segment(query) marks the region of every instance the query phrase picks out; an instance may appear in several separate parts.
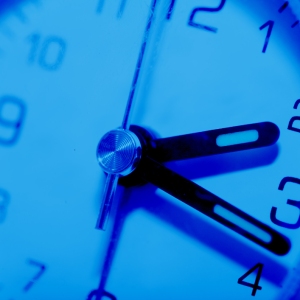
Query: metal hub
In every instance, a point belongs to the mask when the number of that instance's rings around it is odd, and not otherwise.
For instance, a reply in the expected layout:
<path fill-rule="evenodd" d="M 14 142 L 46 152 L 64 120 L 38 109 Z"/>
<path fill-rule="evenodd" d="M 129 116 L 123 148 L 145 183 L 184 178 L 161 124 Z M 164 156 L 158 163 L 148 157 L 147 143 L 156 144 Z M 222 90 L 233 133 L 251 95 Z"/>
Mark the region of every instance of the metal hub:
<path fill-rule="evenodd" d="M 105 172 L 111 174 L 119 174 L 124 176 L 130 174 L 136 167 L 141 157 L 141 144 L 137 136 L 132 132 L 128 130 L 121 129 L 117 129 L 108 132 L 103 136 L 98 145 L 97 150 L 97 157 L 100 165 Z"/>

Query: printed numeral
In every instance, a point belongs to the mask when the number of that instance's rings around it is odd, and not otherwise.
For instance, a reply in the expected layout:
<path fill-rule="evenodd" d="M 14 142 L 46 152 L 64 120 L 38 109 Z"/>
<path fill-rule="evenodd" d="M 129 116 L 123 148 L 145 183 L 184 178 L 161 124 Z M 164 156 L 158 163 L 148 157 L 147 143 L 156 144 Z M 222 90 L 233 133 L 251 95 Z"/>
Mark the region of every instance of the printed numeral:
<path fill-rule="evenodd" d="M 19 137 L 23 124 L 25 116 L 25 112 L 26 110 L 25 105 L 23 101 L 15 97 L 11 96 L 5 96 L 0 99 L 0 144 L 10 146 L 16 143 Z"/>
<path fill-rule="evenodd" d="M 267 33 L 265 39 L 264 45 L 262 51 L 264 53 L 266 52 L 269 42 L 272 32 L 274 25 L 274 21 L 270 20 L 268 21 L 258 28 L 261 30 L 264 30 L 262 29 L 267 28 Z"/>
<path fill-rule="evenodd" d="M 34 284 L 39 280 L 46 270 L 46 269 L 45 265 L 39 262 L 32 260 L 28 260 L 28 263 L 33 266 L 37 268 L 38 268 L 38 272 L 32 277 L 28 283 L 24 286 L 23 291 L 26 292 L 31 289 Z"/>
<path fill-rule="evenodd" d="M 291 118 L 288 125 L 288 130 L 294 131 L 300 133 L 300 126 L 298 127 L 297 127 L 293 124 L 298 121 L 300 121 L 300 117 L 299 116 L 295 116 Z M 297 110 L 300 103 L 300 99 L 298 99 L 295 103 L 293 108 Z"/>
<path fill-rule="evenodd" d="M 276 216 L 277 211 L 277 207 L 272 207 L 270 215 L 270 218 L 273 223 L 279 226 L 290 229 L 296 229 L 300 227 L 300 212 L 299 215 L 298 220 L 294 223 L 289 223 L 278 220 Z M 300 185 L 300 179 L 292 177 L 286 177 L 281 180 L 281 181 L 278 188 L 279 190 L 283 191 L 286 184 L 287 183 L 292 183 Z M 299 211 L 300 209 L 300 201 L 292 200 L 288 199 L 287 202 L 288 205 L 296 207 Z"/>
<path fill-rule="evenodd" d="M 259 283 L 261 276 L 263 268 L 263 264 L 262 263 L 258 263 L 248 271 L 242 276 L 238 279 L 238 284 L 239 284 L 252 288 L 252 296 L 255 296 L 257 290 L 261 290 L 262 288 L 263 287 L 259 286 Z M 252 283 L 250 283 L 244 280 L 246 278 L 252 273 L 256 270 L 257 269 L 256 279 L 255 280 L 254 284 Z"/>
<path fill-rule="evenodd" d="M 28 37 L 28 41 L 30 42 L 31 46 L 28 59 L 29 63 L 33 63 L 37 62 L 41 68 L 50 71 L 54 71 L 58 70 L 61 66 L 66 52 L 66 42 L 62 38 L 55 36 L 50 36 L 46 38 L 42 38 L 40 34 L 33 34 Z"/>
<path fill-rule="evenodd" d="M 189 18 L 188 25 L 196 28 L 205 30 L 216 33 L 218 29 L 214 27 L 209 26 L 198 23 L 197 24 L 194 20 L 197 14 L 201 12 L 217 12 L 221 10 L 224 6 L 226 2 L 226 0 L 221 0 L 221 1 L 218 7 L 213 8 L 209 7 L 198 7 L 193 10 Z"/>

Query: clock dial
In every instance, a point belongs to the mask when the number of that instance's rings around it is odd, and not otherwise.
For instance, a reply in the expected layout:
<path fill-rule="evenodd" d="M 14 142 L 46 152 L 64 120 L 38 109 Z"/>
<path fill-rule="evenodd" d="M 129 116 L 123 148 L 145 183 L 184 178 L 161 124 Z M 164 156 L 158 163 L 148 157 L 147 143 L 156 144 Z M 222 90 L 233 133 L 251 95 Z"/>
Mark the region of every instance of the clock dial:
<path fill-rule="evenodd" d="M 0 266 L 0 298 L 6 300 L 30 299 L 214 299 L 297 299 L 300 254 L 299 229 L 300 174 L 299 170 L 300 118 L 299 1 L 176 0 L 60 1 L 41 0 L 21 1 L 0 1 L 0 158 L 1 164 L 0 187 Z M 122 124 L 127 101 L 130 97 L 149 18 L 155 4 L 154 21 L 146 37 L 147 43 L 133 97 L 136 103 L 129 122 L 155 133 L 158 145 L 163 148 L 172 138 L 202 132 L 220 132 L 216 145 L 223 151 L 201 157 L 180 151 L 181 160 L 164 162 L 164 166 L 207 190 L 291 240 L 291 250 L 285 255 L 279 256 L 268 251 L 148 183 L 132 187 L 118 187 L 106 231 L 95 230 L 105 183 L 105 176 L 98 165 L 95 153 L 100 137 Z M 222 129 L 251 124 L 271 124 L 279 128 L 281 136 L 267 134 L 273 144 L 258 149 L 260 129 L 246 129 L 247 135 L 229 135 Z M 237 142 L 255 143 L 242 151 L 226 151 Z M 188 145 L 194 151 L 193 142 Z"/>
<path fill-rule="evenodd" d="M 145 74 L 141 81 L 137 104 L 134 123 L 153 130 L 163 139 L 197 132 L 260 122 L 274 122 L 279 128 L 281 133 L 278 142 L 270 147 L 167 163 L 167 167 L 189 179 L 290 238 L 293 246 L 287 255 L 279 257 L 268 253 L 179 202 L 174 198 L 150 185 L 132 188 L 124 201 L 123 212 L 118 216 L 122 225 L 117 225 L 119 241 L 111 246 L 112 255 L 105 269 L 105 288 L 121 299 L 139 299 L 147 295 L 148 299 L 218 299 L 225 296 L 231 299 L 243 299 L 255 297 L 262 299 L 290 299 L 295 290 L 291 291 L 288 277 L 297 276 L 297 269 L 290 268 L 297 265 L 299 253 L 297 235 L 299 212 L 297 198 L 299 191 L 296 150 L 299 146 L 296 113 L 293 107 L 299 97 L 299 52 L 297 18 L 291 10 L 291 5 L 280 1 L 261 4 L 235 1 L 223 1 L 207 2 L 191 1 L 185 2 L 175 1 L 168 19 L 161 30 L 160 40 L 149 56 Z"/>

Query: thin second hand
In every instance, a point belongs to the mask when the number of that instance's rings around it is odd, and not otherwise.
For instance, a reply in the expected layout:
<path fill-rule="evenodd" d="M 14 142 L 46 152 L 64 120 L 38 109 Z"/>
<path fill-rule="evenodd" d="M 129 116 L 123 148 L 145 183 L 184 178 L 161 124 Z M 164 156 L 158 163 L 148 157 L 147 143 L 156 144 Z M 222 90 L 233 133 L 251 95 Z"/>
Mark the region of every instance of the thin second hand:
<path fill-rule="evenodd" d="M 125 129 L 129 129 L 130 124 L 129 122 L 129 118 L 131 114 L 134 100 L 135 98 L 135 93 L 140 73 L 141 68 L 143 61 L 148 40 L 149 34 L 153 20 L 154 16 L 154 12 L 156 5 L 156 0 L 153 0 L 151 7 L 151 12 L 148 19 L 145 31 L 144 32 L 143 40 L 140 51 L 132 83 L 124 115 L 122 124 L 122 128 Z"/>
<path fill-rule="evenodd" d="M 125 129 L 129 129 L 130 124 L 129 122 L 129 118 L 131 114 L 135 97 L 135 93 L 138 81 L 140 77 L 140 72 L 144 58 L 150 30 L 154 19 L 154 14 L 156 6 L 157 0 L 153 0 L 151 5 L 150 12 L 147 23 L 144 33 L 143 39 L 135 69 L 133 80 L 131 86 L 123 119 L 122 123 L 121 128 Z M 102 204 L 99 216 L 97 221 L 96 228 L 98 229 L 105 230 L 110 210 L 117 186 L 117 183 L 119 178 L 119 174 L 109 174 L 106 180 L 104 192 L 102 198 Z"/>
<path fill-rule="evenodd" d="M 128 129 L 130 125 L 129 120 L 130 115 L 132 111 L 134 99 L 135 99 L 135 93 L 140 74 L 140 72 L 144 58 L 146 49 L 148 42 L 149 33 L 154 19 L 154 14 L 156 6 L 157 0 L 152 0 L 149 17 L 148 16 L 147 24 L 145 29 L 142 43 L 138 58 L 132 83 L 121 127 L 124 129 Z M 117 186 L 117 182 L 119 178 L 119 174 L 109 174 L 106 180 L 102 204 L 102 210 L 99 216 L 96 227 L 97 228 L 104 230 L 106 225 L 109 212 L 115 193 Z M 121 220 L 116 219 L 113 225 L 112 234 L 108 247 L 108 251 L 106 255 L 104 264 L 98 289 L 97 291 L 96 300 L 102 300 L 103 291 L 107 278 L 112 260 L 112 258 L 117 242 L 113 237 L 118 228 L 119 223 Z M 117 211 L 116 218 L 118 215 Z"/>

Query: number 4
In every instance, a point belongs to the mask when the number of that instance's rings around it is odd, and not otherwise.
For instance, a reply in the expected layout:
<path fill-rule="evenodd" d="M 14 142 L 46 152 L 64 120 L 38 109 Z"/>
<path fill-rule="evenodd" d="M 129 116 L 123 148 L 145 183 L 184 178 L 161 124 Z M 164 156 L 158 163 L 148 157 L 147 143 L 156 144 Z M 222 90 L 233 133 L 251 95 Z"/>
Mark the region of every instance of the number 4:
<path fill-rule="evenodd" d="M 242 276 L 238 279 L 238 284 L 244 285 L 245 286 L 250 287 L 253 289 L 252 292 L 252 296 L 255 296 L 257 290 L 261 290 L 262 288 L 263 287 L 259 286 L 259 283 L 263 268 L 263 264 L 262 263 L 258 263 L 248 271 Z M 256 270 L 257 269 L 258 269 L 255 281 L 255 283 L 253 284 L 245 281 L 243 280 Z"/>

